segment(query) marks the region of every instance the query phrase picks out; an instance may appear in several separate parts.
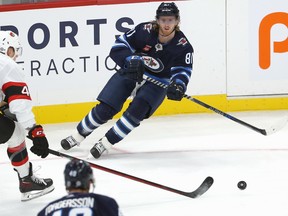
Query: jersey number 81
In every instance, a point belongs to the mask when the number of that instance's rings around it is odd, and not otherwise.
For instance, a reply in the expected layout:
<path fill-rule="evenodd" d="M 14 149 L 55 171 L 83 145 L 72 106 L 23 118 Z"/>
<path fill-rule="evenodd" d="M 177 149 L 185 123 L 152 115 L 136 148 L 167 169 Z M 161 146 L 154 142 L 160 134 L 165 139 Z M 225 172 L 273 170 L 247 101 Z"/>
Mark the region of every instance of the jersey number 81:
<path fill-rule="evenodd" d="M 187 53 L 185 57 L 185 63 L 188 64 L 192 64 L 193 62 L 193 54 L 191 53 Z"/>

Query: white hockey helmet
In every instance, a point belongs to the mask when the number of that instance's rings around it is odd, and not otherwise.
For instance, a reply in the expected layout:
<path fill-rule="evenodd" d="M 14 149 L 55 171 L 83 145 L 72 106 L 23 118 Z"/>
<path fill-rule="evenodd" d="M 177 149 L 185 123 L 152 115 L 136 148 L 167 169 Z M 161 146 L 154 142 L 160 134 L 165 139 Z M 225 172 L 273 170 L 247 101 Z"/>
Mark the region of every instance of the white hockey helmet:
<path fill-rule="evenodd" d="M 21 56 L 22 54 L 22 48 L 18 35 L 11 31 L 0 31 L 0 53 L 7 55 L 8 49 L 10 47 L 12 47 L 13 48 L 15 53 L 13 57 L 11 58 L 13 58 L 16 56 Z"/>

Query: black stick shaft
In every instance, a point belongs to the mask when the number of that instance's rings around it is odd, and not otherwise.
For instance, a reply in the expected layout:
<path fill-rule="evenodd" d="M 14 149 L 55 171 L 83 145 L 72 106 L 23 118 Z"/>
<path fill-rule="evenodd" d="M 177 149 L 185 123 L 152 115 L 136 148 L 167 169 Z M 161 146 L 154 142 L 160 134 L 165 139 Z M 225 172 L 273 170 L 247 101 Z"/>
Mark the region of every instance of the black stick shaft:
<path fill-rule="evenodd" d="M 90 164 L 91 167 L 107 172 L 120 176 L 126 178 L 139 182 L 152 186 L 158 188 L 168 191 L 185 196 L 192 198 L 197 198 L 195 197 L 191 197 L 191 193 L 182 191 L 172 188 L 143 179 L 137 177 L 121 172 L 108 168 L 98 165 L 82 159 L 63 153 L 50 149 L 49 148 L 49 153 L 50 153 L 56 156 L 63 157 L 70 159 L 82 160 L 85 161 Z"/>
<path fill-rule="evenodd" d="M 258 128 L 237 118 L 222 111 L 203 102 L 197 99 L 187 95 L 184 95 L 185 98 L 190 100 L 210 110 L 227 118 L 238 123 L 251 129 L 263 135 L 267 135 L 267 133 L 265 129 Z"/>
<path fill-rule="evenodd" d="M 192 97 L 185 94 L 184 97 L 185 98 L 198 104 L 199 105 L 204 107 L 210 110 L 227 118 L 231 120 L 249 128 L 263 135 L 267 135 L 267 131 L 264 129 L 259 128 L 254 126 L 239 119 L 220 110 L 205 103 L 197 99 Z M 167 88 L 168 86 L 160 82 L 159 81 L 145 75 L 144 74 L 144 79 L 157 85 L 163 88 Z"/>

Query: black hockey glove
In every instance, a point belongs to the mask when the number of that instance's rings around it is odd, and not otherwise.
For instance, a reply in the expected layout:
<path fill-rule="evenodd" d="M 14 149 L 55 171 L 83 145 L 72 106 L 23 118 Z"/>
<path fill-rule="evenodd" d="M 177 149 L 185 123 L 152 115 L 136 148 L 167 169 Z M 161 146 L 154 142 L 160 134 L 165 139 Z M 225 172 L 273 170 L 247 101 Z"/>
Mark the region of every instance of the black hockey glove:
<path fill-rule="evenodd" d="M 44 133 L 43 129 L 41 125 L 37 125 L 35 126 L 29 130 L 27 138 L 31 139 L 33 143 L 33 145 L 30 149 L 33 153 L 39 156 L 41 156 L 41 158 L 44 158 L 48 156 L 49 152 L 49 146 L 48 141 Z"/>
<path fill-rule="evenodd" d="M 178 80 L 178 82 L 174 80 L 169 84 L 167 91 L 167 98 L 171 100 L 181 101 L 184 95 L 186 88 L 185 84 L 181 81 L 179 82 Z"/>
<path fill-rule="evenodd" d="M 131 79 L 139 83 L 141 83 L 143 79 L 144 69 L 144 62 L 141 56 L 134 55 L 132 56 L 128 56 L 125 60 L 124 68 L 119 71 L 121 75 L 123 75 L 130 79 Z"/>

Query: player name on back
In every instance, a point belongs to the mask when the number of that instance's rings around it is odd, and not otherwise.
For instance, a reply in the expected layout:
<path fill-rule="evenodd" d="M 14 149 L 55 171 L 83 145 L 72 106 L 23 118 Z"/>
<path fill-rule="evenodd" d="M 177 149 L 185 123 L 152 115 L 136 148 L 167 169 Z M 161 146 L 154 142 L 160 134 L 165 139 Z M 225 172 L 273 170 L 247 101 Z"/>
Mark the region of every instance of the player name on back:
<path fill-rule="evenodd" d="M 90 197 L 85 197 L 81 198 L 74 198 L 63 200 L 61 200 L 46 207 L 45 213 L 47 216 L 50 212 L 55 211 L 62 208 L 69 208 L 82 207 L 93 208 L 94 206 L 94 198 Z"/>

